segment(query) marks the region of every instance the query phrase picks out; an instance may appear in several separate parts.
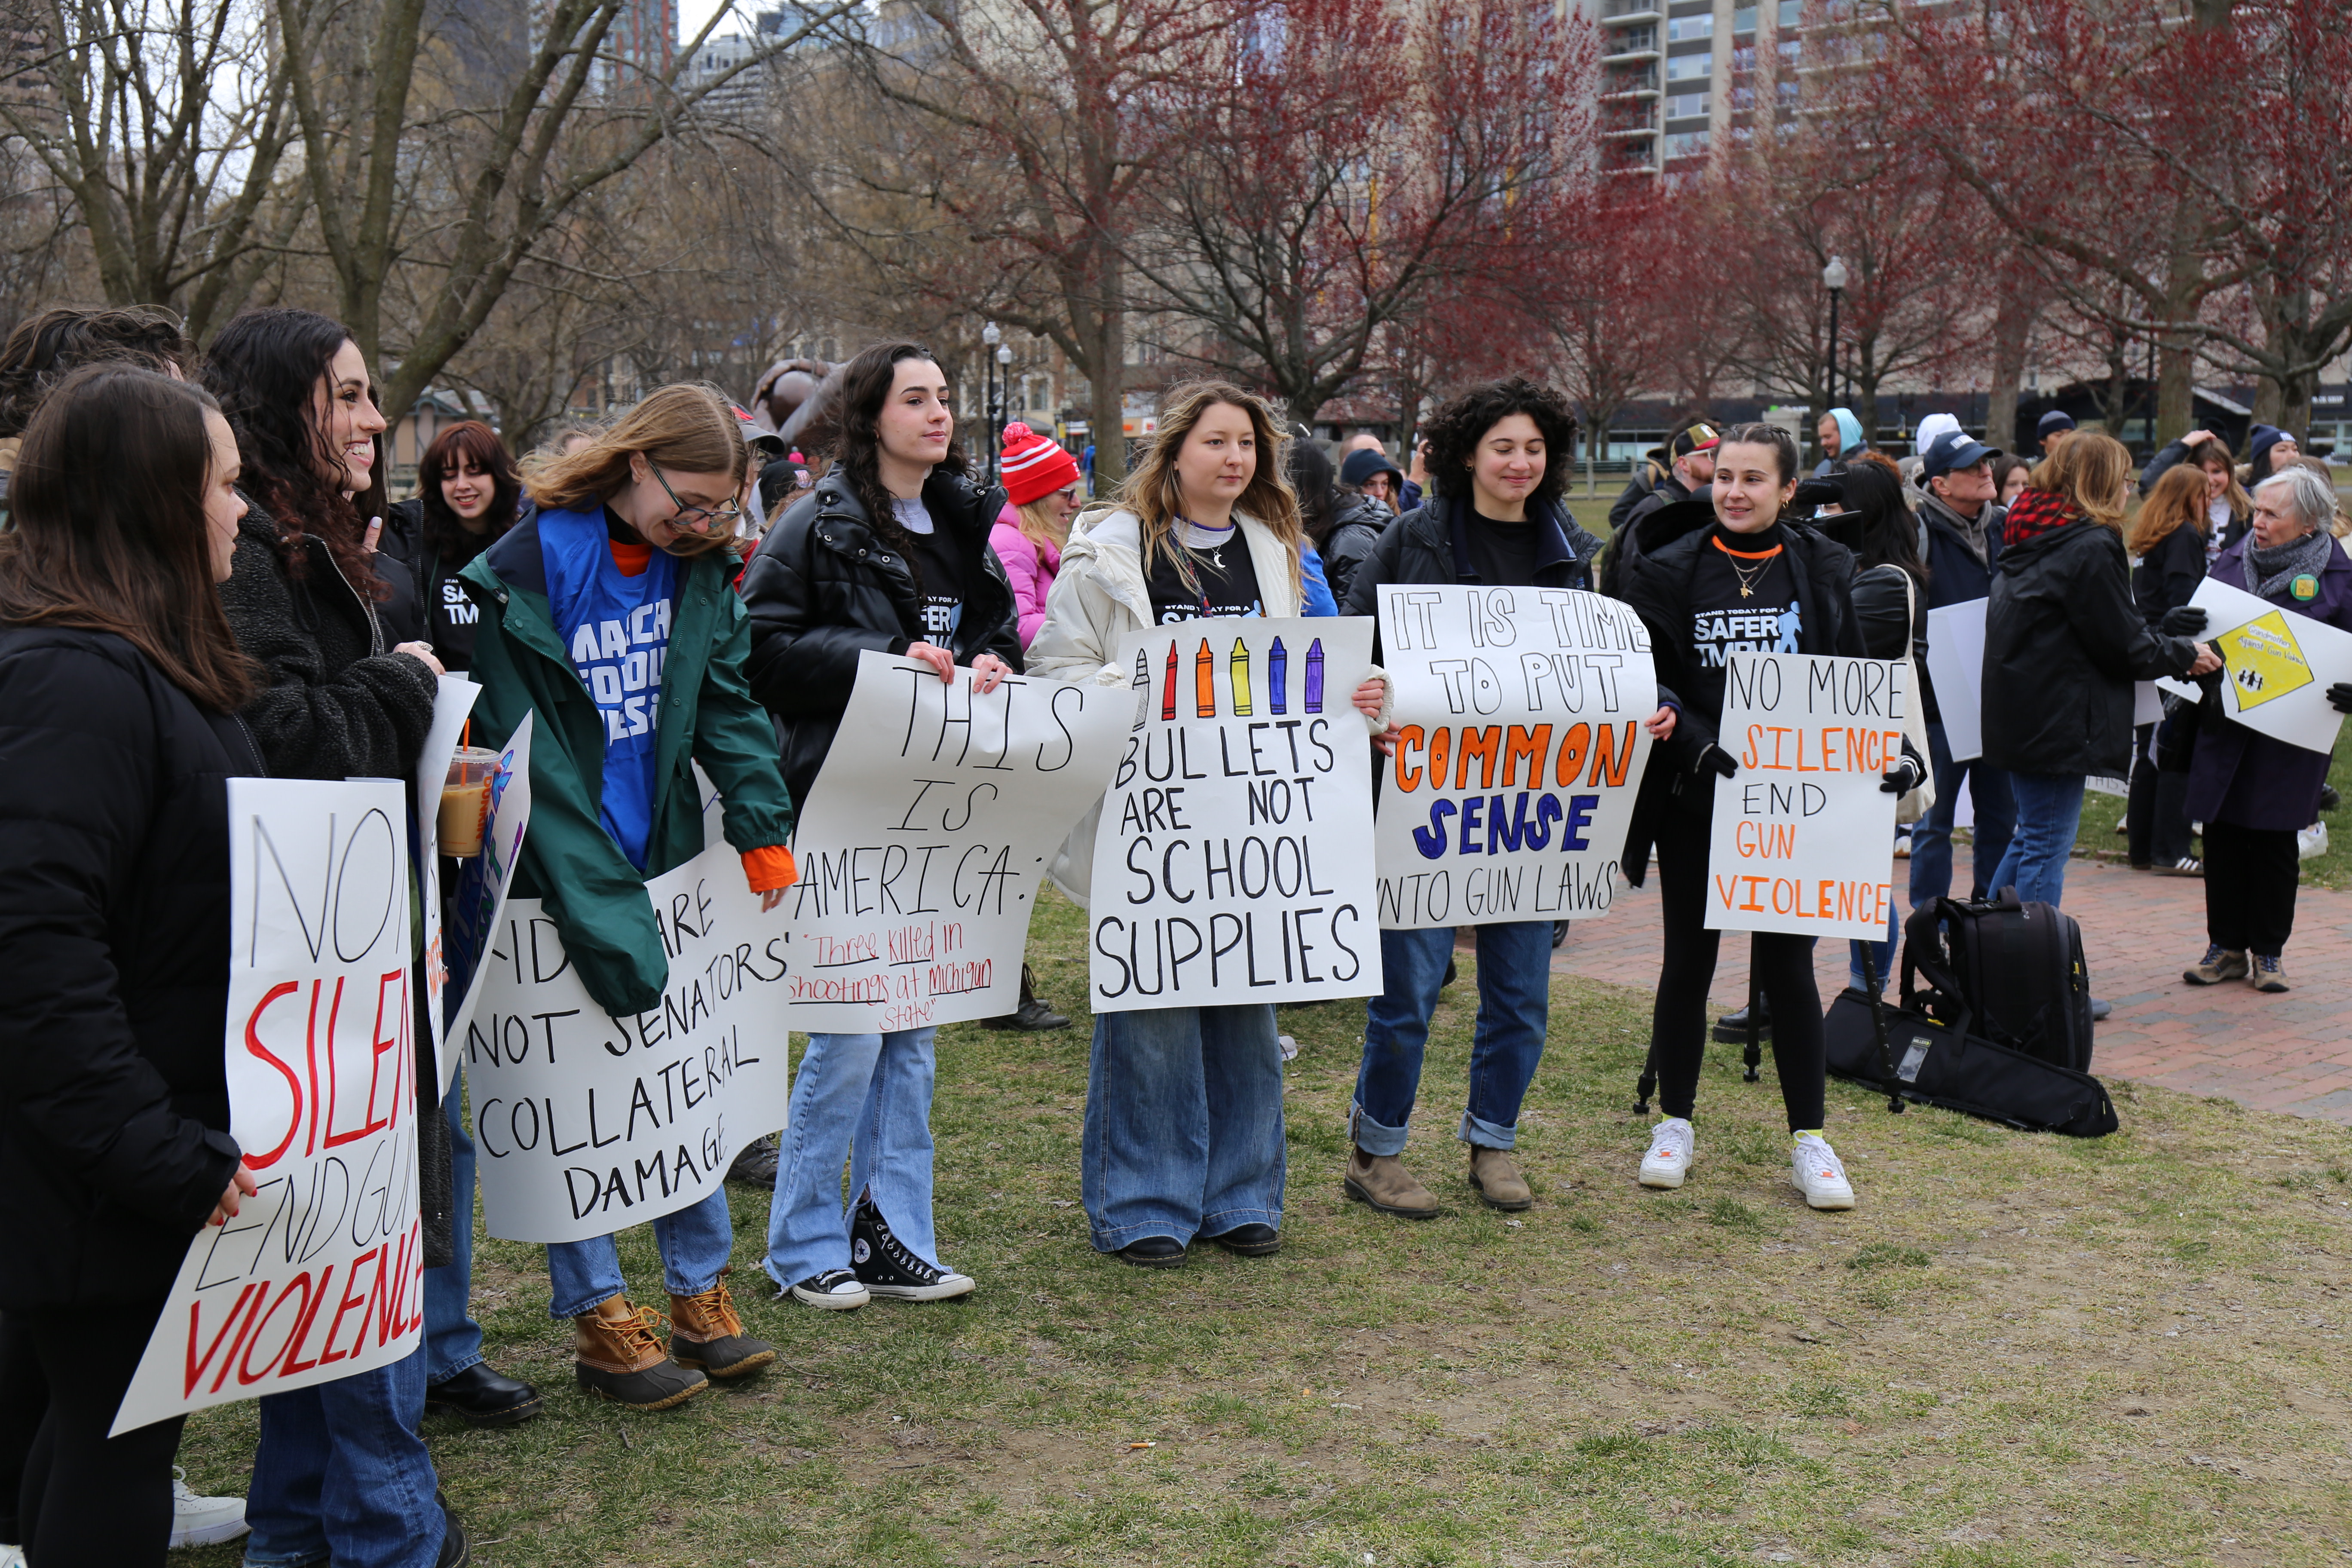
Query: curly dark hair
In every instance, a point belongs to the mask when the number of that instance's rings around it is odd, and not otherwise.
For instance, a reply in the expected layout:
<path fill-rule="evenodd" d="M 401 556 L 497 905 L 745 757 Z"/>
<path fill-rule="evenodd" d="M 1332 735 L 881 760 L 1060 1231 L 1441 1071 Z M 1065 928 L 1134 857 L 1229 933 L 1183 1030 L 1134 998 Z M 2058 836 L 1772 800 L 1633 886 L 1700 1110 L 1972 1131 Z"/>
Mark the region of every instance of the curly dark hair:
<path fill-rule="evenodd" d="M 498 434 L 485 422 L 467 419 L 442 428 L 420 459 L 418 483 L 425 542 L 452 569 L 464 563 L 512 526 L 518 516 L 521 487 L 516 465 Z M 462 459 L 491 478 L 495 489 L 483 532 L 470 531 L 449 508 L 441 487 L 445 479 Z"/>
<path fill-rule="evenodd" d="M 1528 497 L 1529 504 L 1556 505 L 1570 481 L 1570 458 L 1579 425 L 1568 400 L 1555 388 L 1518 376 L 1466 389 L 1444 404 L 1424 423 L 1422 433 L 1428 442 L 1426 465 L 1433 492 L 1452 499 L 1469 495 L 1471 489 L 1471 468 L 1479 443 L 1495 426 L 1513 415 L 1525 415 L 1535 422 L 1545 444 L 1546 469 Z"/>
<path fill-rule="evenodd" d="M 316 391 L 351 332 L 342 324 L 315 312 L 289 307 L 243 311 L 224 327 L 206 355 L 200 381 L 218 400 L 236 439 L 243 468 L 242 488 L 275 521 L 289 574 L 299 579 L 307 574 L 306 534 L 319 537 L 352 587 L 364 597 L 381 600 L 387 594 L 365 549 L 358 510 L 321 471 L 340 467 L 313 404 Z"/>
<path fill-rule="evenodd" d="M 87 363 L 117 359 L 152 371 L 186 373 L 194 353 L 178 315 L 160 307 L 92 308 L 58 305 L 19 321 L 0 348 L 0 437 L 24 435 L 40 401 L 73 370 Z"/>
<path fill-rule="evenodd" d="M 878 477 L 878 417 L 893 386 L 897 366 L 909 359 L 938 363 L 939 356 L 927 347 L 909 340 L 892 340 L 867 346 L 843 367 L 834 454 L 842 474 L 864 509 L 872 530 L 903 557 L 919 583 L 919 569 L 910 535 L 897 521 L 890 496 Z M 944 458 L 936 468 L 961 476 L 969 471 L 969 460 L 960 442 L 951 439 Z"/>

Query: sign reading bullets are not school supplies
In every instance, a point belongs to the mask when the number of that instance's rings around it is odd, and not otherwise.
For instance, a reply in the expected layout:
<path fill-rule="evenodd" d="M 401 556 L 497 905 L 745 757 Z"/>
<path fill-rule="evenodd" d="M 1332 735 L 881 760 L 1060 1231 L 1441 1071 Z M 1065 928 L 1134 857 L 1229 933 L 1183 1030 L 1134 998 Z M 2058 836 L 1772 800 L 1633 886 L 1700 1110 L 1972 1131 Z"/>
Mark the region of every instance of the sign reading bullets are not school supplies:
<path fill-rule="evenodd" d="M 1370 745 L 1351 695 L 1369 669 L 1372 624 L 1369 618 L 1271 620 L 1253 617 L 1200 619 L 1129 633 L 1119 644 L 1120 667 L 1132 671 L 1129 730 L 1100 816 L 1092 874 L 1090 975 L 1093 1012 L 1376 995 L 1382 985 L 1374 901 Z"/>
<path fill-rule="evenodd" d="M 1899 661 L 1794 654 L 1752 653 L 1731 656 L 1717 742 L 1739 763 L 1734 777 L 1717 780 L 1708 872 L 1706 928 L 1883 940 L 1890 909 L 1895 796 L 1883 792 L 1883 774 L 1902 761 L 1902 721 L 1911 700 L 1906 667 Z"/>
<path fill-rule="evenodd" d="M 929 665 L 866 650 L 844 721 L 800 815 L 795 847 L 802 878 L 788 896 L 795 964 L 789 980 L 790 1026 L 809 1031 L 884 1032 L 1008 1015 L 1018 1006 L 1024 948 L 1047 859 L 1108 781 L 1133 706 L 1123 690 L 1008 676 L 992 693 L 976 692 L 968 668 L 944 682 Z"/>
<path fill-rule="evenodd" d="M 1609 910 L 1618 866 L 1651 742 L 1641 721 L 1656 710 L 1656 689 L 1646 628 L 1623 605 L 1591 593 L 1538 587 L 1397 586 L 1383 588 L 1379 603 L 1383 665 L 1394 683 L 1394 721 L 1402 734 L 1380 802 L 1377 837 L 1380 923 L 1389 930 L 1595 917 Z"/>

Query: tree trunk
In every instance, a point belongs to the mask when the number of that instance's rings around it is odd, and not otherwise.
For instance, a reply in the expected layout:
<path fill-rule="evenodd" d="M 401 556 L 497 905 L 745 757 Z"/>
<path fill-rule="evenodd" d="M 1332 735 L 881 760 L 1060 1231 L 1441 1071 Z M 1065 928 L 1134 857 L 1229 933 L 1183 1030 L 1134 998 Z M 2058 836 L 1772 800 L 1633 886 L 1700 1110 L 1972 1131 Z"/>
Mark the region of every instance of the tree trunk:
<path fill-rule="evenodd" d="M 1124 479 L 1127 473 L 1125 440 L 1123 428 L 1125 351 L 1124 321 L 1121 310 L 1098 308 L 1092 312 L 1087 340 L 1087 368 L 1091 405 L 1089 423 L 1096 449 L 1094 469 L 1097 496 Z"/>
<path fill-rule="evenodd" d="M 2018 450 L 2017 410 L 2028 346 L 2039 308 L 2027 290 L 2017 289 L 2003 289 L 1994 323 L 1985 445 L 2004 452 Z"/>

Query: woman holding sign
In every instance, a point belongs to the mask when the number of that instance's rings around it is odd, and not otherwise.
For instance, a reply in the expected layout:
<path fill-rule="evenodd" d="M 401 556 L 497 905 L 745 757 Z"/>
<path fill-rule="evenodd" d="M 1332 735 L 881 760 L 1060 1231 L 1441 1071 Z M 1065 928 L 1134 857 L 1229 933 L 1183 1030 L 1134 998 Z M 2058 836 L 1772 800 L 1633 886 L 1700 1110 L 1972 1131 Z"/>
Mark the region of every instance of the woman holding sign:
<path fill-rule="evenodd" d="M 772 528 L 746 568 L 742 588 L 754 627 L 749 668 L 752 693 L 773 712 L 794 797 L 805 798 L 849 706 L 862 653 L 870 650 L 921 661 L 947 681 L 963 666 L 984 693 L 1022 667 L 1018 604 L 988 538 L 1006 500 L 1003 489 L 975 485 L 954 436 L 951 386 L 930 351 L 910 342 L 885 342 L 864 350 L 842 370 L 836 466 Z M 861 1308 L 876 1294 L 908 1300 L 948 1300 L 971 1292 L 976 1282 L 939 1262 L 933 1226 L 933 1144 L 929 1126 L 935 1072 L 934 1027 L 863 1034 L 814 1034 L 794 1078 L 771 1212 L 766 1271 L 795 1301 L 825 1310 Z M 851 1212 L 840 1205 L 844 1160 L 854 1172 Z"/>
<path fill-rule="evenodd" d="M 540 899 L 586 990 L 608 1013 L 623 1016 L 661 1007 L 670 975 L 668 952 L 644 883 L 703 851 L 703 814 L 692 764 L 699 763 L 724 800 L 724 832 L 767 909 L 796 878 L 788 848 L 793 811 L 778 767 L 772 728 L 744 684 L 749 623 L 731 589 L 737 496 L 748 461 L 735 414 L 714 388 L 685 384 L 661 387 L 570 454 L 527 464 L 523 480 L 538 510 L 478 556 L 458 576 L 479 610 L 473 675 L 484 687 L 474 717 L 487 736 L 505 738 L 530 713 L 532 812 L 515 876 L 514 895 Z M 746 1334 L 725 1282 L 734 1237 L 724 1187 L 715 1172 L 706 1198 L 654 1221 L 674 1329 L 666 1348 L 652 1332 L 658 1315 L 628 1300 L 613 1237 L 547 1245 L 554 1319 L 575 1323 L 575 1378 L 585 1393 L 641 1409 L 670 1408 L 720 1380 L 749 1376 L 774 1360 L 774 1347 Z"/>
<path fill-rule="evenodd" d="M 1262 400 L 1223 383 L 1200 383 L 1174 389 L 1163 401 L 1155 435 L 1110 511 L 1071 540 L 1029 657 L 1032 673 L 1125 688 L 1133 673 L 1118 661 L 1120 637 L 1142 627 L 1213 617 L 1297 617 L 1302 608 L 1301 528 L 1297 499 L 1283 477 L 1278 429 Z M 1277 1251 L 1286 1171 L 1281 1055 L 1273 1005 L 1262 1004 L 1108 1013 L 1096 1016 L 1084 1142 L 1083 1194 L 1096 1248 L 1143 1268 L 1181 1267 L 1199 1237 L 1246 1257 Z M 1097 817 L 1089 814 L 1066 845 L 1055 879 L 1083 902 L 1087 892 Z M 1358 687 L 1353 703 L 1378 732 L 1387 686 L 1377 675 Z"/>
<path fill-rule="evenodd" d="M 1738 758 L 1717 738 L 1728 666 L 1735 653 L 1774 652 L 1862 657 L 1865 647 L 1853 597 L 1853 554 L 1808 525 L 1783 516 L 1796 493 L 1798 455 L 1793 438 L 1774 426 L 1748 424 L 1726 430 L 1717 449 L 1712 521 L 1690 526 L 1676 510 L 1653 514 L 1625 568 L 1624 596 L 1648 626 L 1663 699 L 1676 713 L 1644 778 L 1623 866 L 1638 886 L 1656 848 L 1664 952 L 1654 1008 L 1653 1046 L 1664 1120 L 1654 1129 L 1638 1176 L 1645 1187 L 1679 1188 L 1696 1155 L 1693 1118 L 1703 1057 L 1706 1005 L 1721 935 L 1706 924 L 1714 790 L 1740 771 Z M 1825 1067 L 1822 1012 L 1812 969 L 1813 937 L 1780 932 L 1752 932 L 1752 965 L 1773 1017 L 1772 1049 L 1791 1137 L 1791 1181 L 1814 1209 L 1851 1209 L 1855 1198 L 1838 1158 L 1824 1138 Z M 1897 795 L 1915 787 L 1926 768 L 1906 744 L 1902 764 L 1886 774 L 1882 788 Z"/>

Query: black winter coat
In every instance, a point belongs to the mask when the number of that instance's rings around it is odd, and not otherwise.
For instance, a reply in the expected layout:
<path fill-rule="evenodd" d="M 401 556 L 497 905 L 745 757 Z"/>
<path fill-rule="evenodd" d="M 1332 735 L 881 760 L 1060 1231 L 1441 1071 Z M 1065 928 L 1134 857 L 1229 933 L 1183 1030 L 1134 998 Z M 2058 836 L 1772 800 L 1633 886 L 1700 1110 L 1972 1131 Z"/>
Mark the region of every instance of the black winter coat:
<path fill-rule="evenodd" d="M 1679 708 L 1675 733 L 1652 752 L 1636 803 L 1621 868 L 1634 886 L 1643 885 L 1653 845 L 1662 832 L 1706 833 L 1717 774 L 1698 765 L 1702 754 L 1718 741 L 1720 715 L 1685 702 L 1677 693 L 1696 689 L 1687 674 L 1692 650 L 1689 593 L 1700 550 L 1711 531 L 1713 510 L 1684 507 L 1651 514 L 1628 527 L 1636 548 L 1622 556 L 1622 597 L 1642 618 L 1649 633 L 1661 701 Z M 1865 648 L 1853 598 L 1853 554 L 1811 526 L 1784 521 L 1775 527 L 1801 575 L 1800 652 L 1864 658 Z"/>
<path fill-rule="evenodd" d="M 222 1043 L 229 971 L 230 878 L 225 779 L 264 771 L 244 725 L 234 716 L 207 715 L 126 641 L 108 634 L 61 628 L 0 627 L 0 838 L 9 846 L 0 886 L 0 1181 L 12 1194 L 15 1235 L 0 1255 L 0 1310 L 14 1311 L 153 1301 L 164 1295 L 240 1158 L 230 1127 Z"/>
<path fill-rule="evenodd" d="M 1376 616 L 1378 589 L 1384 584 L 1480 583 L 1471 561 L 1466 532 L 1467 503 L 1457 498 L 1433 497 L 1423 506 L 1398 516 L 1378 538 L 1370 555 L 1353 574 L 1349 592 L 1341 599 L 1342 615 Z M 1537 547 L 1535 578 L 1538 586 L 1590 590 L 1593 586 L 1592 568 L 1601 542 L 1574 521 L 1562 507 L 1554 506 L 1538 521 L 1548 525 Z"/>
<path fill-rule="evenodd" d="M 240 646 L 262 666 L 264 689 L 243 712 L 272 775 L 335 781 L 350 777 L 405 778 L 415 766 L 429 727 L 438 683 L 429 667 L 406 654 L 394 654 L 373 605 L 348 582 L 321 541 L 307 535 L 308 572 L 300 581 L 291 577 L 278 546 L 279 529 L 265 511 L 254 505 L 239 526 L 231 578 L 221 586 L 223 605 Z"/>
<path fill-rule="evenodd" d="M 752 694 L 775 717 L 784 774 L 793 800 L 805 800 L 851 697 L 861 652 L 869 649 L 898 655 L 923 637 L 916 580 L 907 561 L 877 535 L 854 491 L 837 473 L 823 480 L 771 529 L 744 571 L 740 587 L 751 618 L 751 647 L 746 668 Z M 1006 498 L 999 486 L 983 492 L 963 476 L 935 470 L 923 489 L 925 510 L 963 551 L 967 595 L 952 652 L 958 664 L 968 665 L 981 653 L 993 653 L 1016 671 L 1024 668 L 1015 598 L 988 537 Z"/>
<path fill-rule="evenodd" d="M 1900 659 L 1908 654 L 1924 660 L 1926 639 L 1926 597 L 1923 590 L 1914 582 L 1906 594 L 1905 571 L 1890 563 L 1860 571 L 1852 585 L 1853 605 L 1865 654 L 1874 658 Z"/>
<path fill-rule="evenodd" d="M 379 543 L 379 571 L 392 595 L 376 607 L 388 646 L 413 640 L 426 641 L 452 674 L 471 670 L 479 609 L 458 584 L 457 574 L 495 538 L 484 536 L 476 550 L 461 558 L 447 558 L 425 540 L 422 499 L 411 499 L 388 508 Z M 536 507 L 525 497 L 519 503 L 517 519 L 499 537 L 535 514 Z"/>
<path fill-rule="evenodd" d="M 2004 548 L 1990 595 L 1982 680 L 1982 743 L 1985 763 L 2000 769 L 2054 775 L 2125 776 L 2130 762 L 2135 680 L 2185 676 L 2196 655 L 2190 639 L 2161 637 L 2150 629 L 2130 595 L 2128 557 L 2116 531 L 2080 519 Z"/>
<path fill-rule="evenodd" d="M 1924 656 L 1927 637 L 1925 610 L 1988 598 L 2001 552 L 2005 513 L 1996 503 L 1988 503 L 1989 514 L 1984 521 L 1986 559 L 1980 562 L 1941 501 L 1921 488 L 1918 514 L 1924 537 L 1923 562 L 1928 574 L 1922 607 L 1919 638 Z M 1940 723 L 1940 710 L 1925 662 L 1919 665 L 1925 718 L 1931 723 Z"/>
<path fill-rule="evenodd" d="M 2186 605 L 2207 574 L 2205 539 L 2195 528 L 2182 527 L 2176 529 L 2150 549 L 2132 572 L 2134 599 L 2147 626 L 2155 629 L 2168 610 Z"/>
<path fill-rule="evenodd" d="M 1349 599 L 1351 584 L 1360 564 L 1371 555 L 1380 538 L 1399 514 L 1391 512 L 1385 505 L 1368 497 L 1340 497 L 1343 505 L 1327 540 L 1317 547 L 1325 566 L 1327 582 L 1336 602 L 1344 607 Z"/>

